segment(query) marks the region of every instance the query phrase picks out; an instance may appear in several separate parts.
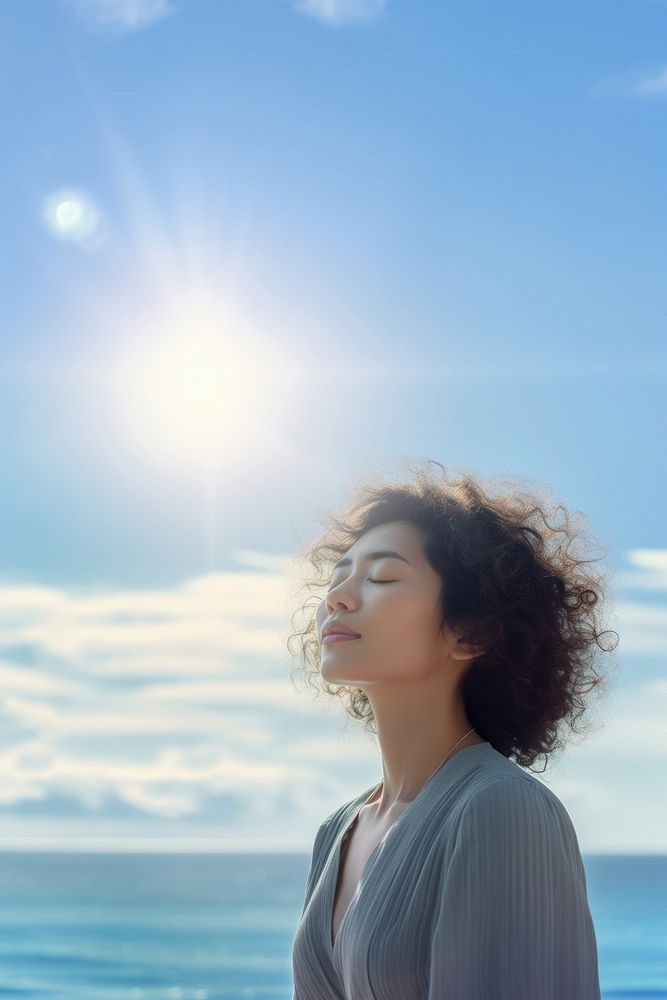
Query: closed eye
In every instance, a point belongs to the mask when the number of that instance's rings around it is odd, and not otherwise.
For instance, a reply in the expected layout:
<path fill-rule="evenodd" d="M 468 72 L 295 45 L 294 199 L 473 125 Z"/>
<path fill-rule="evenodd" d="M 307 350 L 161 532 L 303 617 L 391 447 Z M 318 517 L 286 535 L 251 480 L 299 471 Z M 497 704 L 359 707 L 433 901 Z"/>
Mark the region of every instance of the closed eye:
<path fill-rule="evenodd" d="M 367 578 L 367 581 L 375 584 L 384 585 L 399 581 L 390 580 L 392 581 L 376 580 L 371 578 Z M 329 590 L 333 589 L 334 584 Z"/>

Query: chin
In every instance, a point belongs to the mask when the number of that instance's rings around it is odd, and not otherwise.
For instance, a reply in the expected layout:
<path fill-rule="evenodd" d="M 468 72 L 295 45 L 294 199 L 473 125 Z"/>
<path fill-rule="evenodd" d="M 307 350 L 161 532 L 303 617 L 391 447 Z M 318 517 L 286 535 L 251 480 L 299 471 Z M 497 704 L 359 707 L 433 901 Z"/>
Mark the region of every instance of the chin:
<path fill-rule="evenodd" d="M 337 675 L 334 669 L 320 666 L 320 673 L 323 678 L 331 683 L 335 683 L 348 684 L 350 681 Z"/>

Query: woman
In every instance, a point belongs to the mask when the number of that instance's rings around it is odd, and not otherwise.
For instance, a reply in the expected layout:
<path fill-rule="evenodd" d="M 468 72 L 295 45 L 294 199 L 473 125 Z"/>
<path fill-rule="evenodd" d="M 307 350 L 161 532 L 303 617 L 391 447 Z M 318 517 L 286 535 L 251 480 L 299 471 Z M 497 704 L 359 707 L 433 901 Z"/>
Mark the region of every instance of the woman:
<path fill-rule="evenodd" d="M 469 473 L 450 478 L 438 462 L 440 481 L 423 468 L 407 483 L 361 486 L 345 517 L 334 517 L 328 533 L 305 551 L 319 575 L 305 585 L 326 589 L 306 627 L 289 638 L 298 637 L 306 669 L 378 738 L 382 759 L 382 781 L 341 805 L 319 825 L 314 842 L 301 917 L 291 952 L 296 1000 L 600 1000 L 597 949 L 578 840 L 566 808 L 544 783 L 523 769 L 560 746 L 558 723 L 573 725 L 585 710 L 581 695 L 601 685 L 591 660 L 600 646 L 595 607 L 602 595 L 602 576 L 586 571 L 573 549 L 577 540 L 566 511 L 561 527 L 545 514 L 543 499 L 511 487 L 494 495 Z"/>

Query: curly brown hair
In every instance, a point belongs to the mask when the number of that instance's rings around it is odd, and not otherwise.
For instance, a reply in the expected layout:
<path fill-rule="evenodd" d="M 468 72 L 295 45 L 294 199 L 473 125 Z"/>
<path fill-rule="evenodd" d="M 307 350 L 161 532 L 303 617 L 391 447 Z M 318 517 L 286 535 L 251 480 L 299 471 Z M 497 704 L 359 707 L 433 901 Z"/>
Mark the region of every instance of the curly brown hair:
<path fill-rule="evenodd" d="M 506 476 L 486 480 L 458 467 L 453 474 L 433 459 L 424 464 L 409 462 L 413 477 L 396 483 L 365 481 L 352 490 L 344 514 L 325 513 L 329 522 L 320 538 L 295 553 L 296 566 L 308 561 L 318 574 L 302 583 L 311 595 L 292 613 L 287 649 L 292 656 L 297 643 L 300 663 L 289 676 L 305 675 L 309 687 L 342 700 L 348 716 L 363 721 L 365 729 L 377 733 L 371 704 L 364 691 L 353 686 L 332 685 L 321 676 L 316 614 L 335 561 L 370 528 L 391 521 L 409 522 L 421 531 L 425 556 L 442 580 L 439 601 L 439 626 L 464 631 L 464 640 L 485 651 L 471 661 L 460 683 L 465 709 L 474 729 L 499 752 L 527 768 L 541 755 L 547 756 L 566 745 L 560 734 L 565 726 L 572 732 L 588 706 L 582 695 L 607 692 L 608 684 L 595 668 L 598 651 L 611 652 L 619 643 L 615 630 L 599 631 L 599 605 L 610 570 L 594 572 L 584 567 L 602 558 L 583 558 L 582 545 L 591 537 L 581 529 L 586 517 L 579 512 L 579 532 L 573 526 L 573 514 L 561 503 L 550 506 L 545 487 L 521 491 L 527 480 Z M 599 638 L 608 633 L 616 636 L 615 644 L 605 648 Z M 305 627 L 295 630 L 296 615 L 306 614 Z M 440 478 L 428 468 L 434 464 L 442 473 Z"/>

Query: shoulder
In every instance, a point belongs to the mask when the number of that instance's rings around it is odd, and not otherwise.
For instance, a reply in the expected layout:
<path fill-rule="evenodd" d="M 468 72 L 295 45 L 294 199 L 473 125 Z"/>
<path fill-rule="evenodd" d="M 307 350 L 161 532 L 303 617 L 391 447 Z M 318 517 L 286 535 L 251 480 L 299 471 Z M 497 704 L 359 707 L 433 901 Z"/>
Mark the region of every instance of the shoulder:
<path fill-rule="evenodd" d="M 519 770 L 515 773 L 501 776 L 494 776 L 471 791 L 463 805 L 463 812 L 478 818 L 486 815 L 499 821 L 506 817 L 510 818 L 514 816 L 528 818 L 537 814 L 545 814 L 564 822 L 571 822 L 565 806 L 555 793 L 545 784 L 524 771 Z"/>
<path fill-rule="evenodd" d="M 442 805 L 456 823 L 464 814 L 469 818 L 490 811 L 497 813 L 499 818 L 513 810 L 528 812 L 542 809 L 566 814 L 565 808 L 555 793 L 532 772 L 520 766 L 516 762 L 500 753 L 487 743 L 470 749 L 478 752 L 466 759 L 470 765 L 454 784 L 442 798 Z"/>
<path fill-rule="evenodd" d="M 488 852 L 503 851 L 508 855 L 520 852 L 558 854 L 577 867 L 581 866 L 580 850 L 573 822 L 564 804 L 548 786 L 521 770 L 518 774 L 496 777 L 475 790 L 462 805 L 459 821 L 457 841 L 463 842 L 468 848 L 477 846 Z"/>

